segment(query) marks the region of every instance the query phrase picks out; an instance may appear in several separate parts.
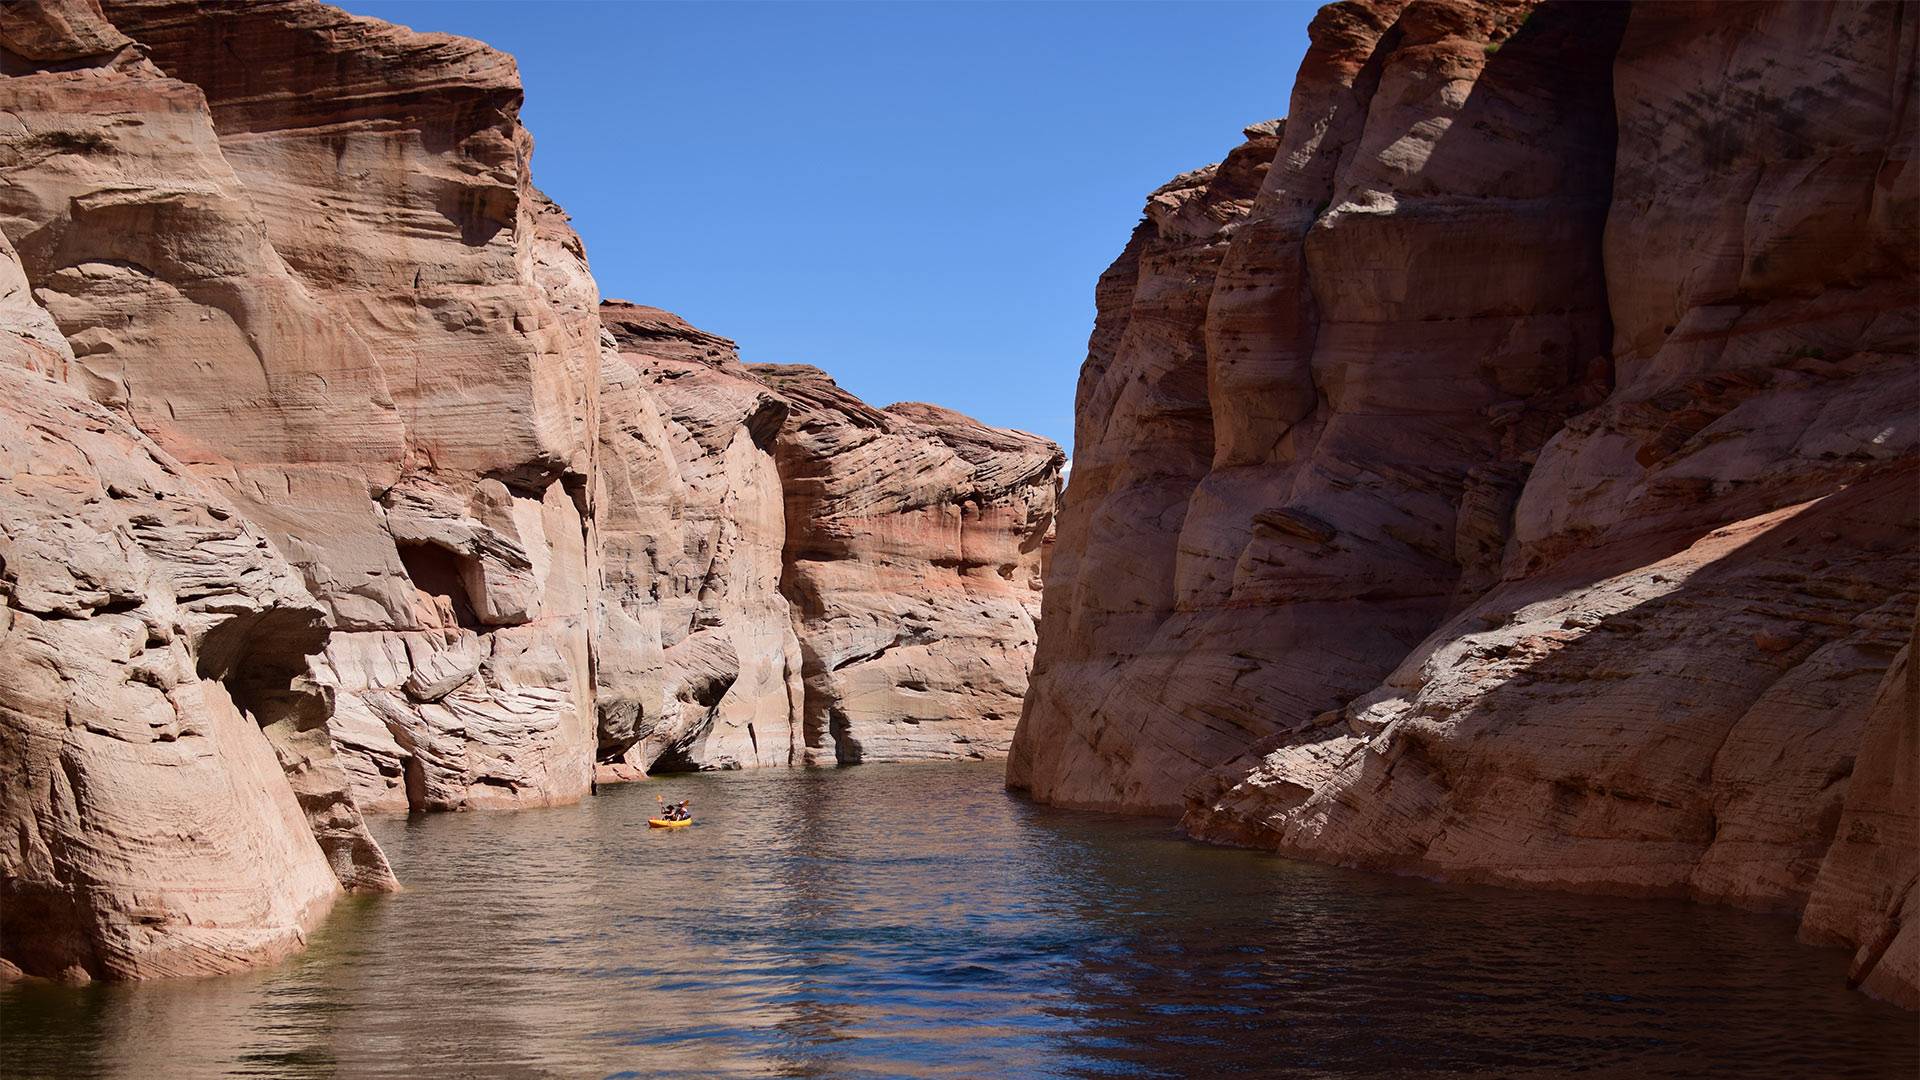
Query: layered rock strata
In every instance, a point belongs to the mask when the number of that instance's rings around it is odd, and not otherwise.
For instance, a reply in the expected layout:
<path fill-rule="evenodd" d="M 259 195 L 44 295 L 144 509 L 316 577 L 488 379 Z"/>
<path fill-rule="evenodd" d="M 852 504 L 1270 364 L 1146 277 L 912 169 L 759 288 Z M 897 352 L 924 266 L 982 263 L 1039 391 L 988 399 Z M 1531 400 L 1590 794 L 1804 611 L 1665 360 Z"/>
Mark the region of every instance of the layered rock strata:
<path fill-rule="evenodd" d="M 697 329 L 669 312 L 612 300 L 600 308 L 609 343 L 603 359 L 599 533 L 605 569 L 599 616 L 600 760 L 641 770 L 799 765 L 803 762 L 799 647 L 781 580 L 786 526 L 773 445 L 788 414 L 788 403 L 747 372 L 732 342 Z"/>
<path fill-rule="evenodd" d="M 1611 145 L 1603 35 L 1618 33 L 1618 9 L 1548 18 L 1490 63 L 1482 49 L 1500 25 L 1525 9 L 1417 4 L 1398 20 L 1392 7 L 1338 5 L 1321 13 L 1288 122 L 1257 126 L 1221 165 L 1182 176 L 1149 197 L 1146 220 L 1099 286 L 1099 314 L 1080 384 L 1074 482 L 1054 566 L 1054 607 L 1014 781 L 1068 803 L 1177 812 L 1185 787 L 1227 755 L 1369 688 L 1444 616 L 1463 582 L 1500 546 L 1478 518 L 1496 526 L 1534 452 L 1581 395 L 1589 359 L 1606 349 L 1606 313 L 1600 259 Z"/>
<path fill-rule="evenodd" d="M 95 4 L 9 5 L 0 21 L 0 106 L 13 130 L 0 139 L 0 232 L 8 237 L 4 304 L 15 495 L 5 518 L 9 758 L 6 957 L 27 973 L 127 977 L 226 971 L 291 951 L 341 888 L 391 889 L 394 876 L 361 823 L 359 805 L 401 808 L 547 801 L 584 792 L 591 758 L 582 511 L 563 481 L 591 464 L 570 433 L 590 412 L 598 367 L 569 375 L 568 349 L 597 357 L 593 285 L 565 222 L 525 187 L 525 136 L 510 119 L 517 93 L 510 62 L 469 43 L 429 41 L 316 4 L 238 6 L 116 5 L 111 17 L 162 47 L 134 44 Z M 414 414 L 443 415 L 453 401 L 428 401 L 407 360 L 426 357 L 428 371 L 461 360 L 444 385 L 496 419 L 458 439 L 409 427 Z M 512 229 L 492 251 L 464 218 L 469 202 L 513 211 Z M 192 52 L 208 40 L 280 59 L 255 71 Z M 409 68 L 426 76 L 420 87 L 395 87 Z M 52 580 L 61 544 L 70 586 Z M 491 106 L 462 102 L 461 79 Z M 458 78 L 425 69 L 436 52 Z"/>
<path fill-rule="evenodd" d="M 654 308 L 601 303 L 578 236 L 529 181 L 530 137 L 516 120 L 521 92 L 511 59 L 474 42 L 353 17 L 311 0 L 212 5 L 168 0 L 42 0 L 0 6 L 0 668 L 0 897 L 5 903 L 0 973 L 113 978 L 226 971 L 291 952 L 341 889 L 392 889 L 395 878 L 360 816 L 365 811 L 512 808 L 570 801 L 589 791 L 596 764 L 628 779 L 653 769 L 789 766 L 854 758 L 807 743 L 802 631 L 785 589 L 791 537 L 776 446 L 791 409 L 725 342 Z M 1026 500 L 1025 525 L 1043 527 L 1053 488 L 1013 491 L 1000 460 L 1033 440 L 938 417 L 960 440 L 936 452 L 901 409 L 892 450 L 937 471 L 937 484 L 896 467 L 888 506 L 922 524 L 930 498 L 971 498 L 956 536 L 915 549 L 947 574 L 969 573 L 961 546 L 993 547 L 977 520 L 985 500 Z M 1000 621 L 994 601 L 946 608 L 920 631 L 983 652 L 992 694 L 941 699 L 979 714 L 921 720 L 973 754 L 1005 745 L 1033 637 L 1031 612 Z M 860 760 L 927 754 L 918 744 L 872 738 Z M 1035 536 L 991 557 L 1029 577 Z M 835 514 L 872 533 L 889 528 L 884 516 Z"/>
<path fill-rule="evenodd" d="M 1920 1010 L 1920 921 L 1910 916 L 1920 909 L 1920 801 L 1914 797 L 1920 783 L 1920 670 L 1913 661 L 1920 624 L 1916 619 L 1916 631 L 1890 665 L 1871 706 L 1839 820 L 1807 903 L 1800 933 L 1807 940 L 1853 947 L 1855 953 L 1848 976 L 1869 992 Z"/>
<path fill-rule="evenodd" d="M 272 695 L 299 696 L 300 649 L 316 643 L 321 610 L 263 536 L 156 444 L 101 407 L 19 366 L 23 350 L 45 360 L 46 338 L 26 336 L 11 318 L 0 336 L 0 557 L 0 874 L 6 931 L 0 935 L 0 969 L 78 980 L 218 973 L 294 952 L 342 889 L 301 804 L 327 784 L 308 783 L 297 798 L 275 753 L 304 739 L 290 716 L 273 740 L 257 724 L 259 710 L 280 714 Z M 355 881 L 386 870 L 349 802 L 326 825 L 335 840 L 364 839 L 371 859 L 334 846 Z M 311 779 L 331 762 L 322 739 L 318 758 L 293 770 Z"/>
<path fill-rule="evenodd" d="M 103 9 L 171 79 L 129 79 L 113 99 L 94 83 L 67 82 L 59 114 L 72 137 L 102 140 L 56 191 L 50 162 L 36 160 L 20 189 L 38 196 L 22 257 L 78 355 L 78 378 L 205 476 L 214 477 L 300 571 L 331 627 L 317 676 L 338 695 L 330 725 L 362 805 L 373 810 L 533 805 L 579 798 L 590 782 L 593 705 L 588 673 L 586 491 L 593 447 L 588 423 L 598 380 L 596 296 L 576 239 L 528 183 L 529 136 L 515 119 L 521 92 L 511 59 L 470 40 L 414 33 L 305 0 L 234 5 L 128 0 Z"/>
<path fill-rule="evenodd" d="M 741 365 L 734 345 L 657 309 L 610 301 L 601 308 L 610 341 L 602 401 L 602 542 L 606 575 L 599 652 L 602 760 L 626 769 L 602 771 L 609 780 L 647 769 L 718 768 L 1001 756 L 1010 742 L 1034 645 L 1042 542 L 1050 528 L 1062 454 L 1046 439 L 990 428 L 947 410 L 912 403 L 875 410 L 809 366 Z"/>
<path fill-rule="evenodd" d="M 804 675 L 803 757 L 813 764 L 1004 756 L 1018 718 L 1036 638 L 1044 542 L 1052 526 L 1064 454 L 1049 440 L 1017 431 L 990 428 L 952 411 L 914 402 L 875 409 L 842 389 L 817 367 L 757 364 L 752 370 L 787 401 L 791 414 L 774 441 L 787 522 L 781 587 L 792 605 Z"/>
<path fill-rule="evenodd" d="M 1597 5 L 1350 0 L 1321 10 L 1284 125 L 1256 127 L 1222 165 L 1182 177 L 1150 197 L 1146 220 L 1105 278 L 1079 397 L 1075 470 L 1048 584 L 1044 631 L 1008 782 L 1053 803 L 1178 814 L 1193 835 L 1352 865 L 1550 888 L 1692 897 L 1806 914 L 1805 935 L 1857 949 L 1855 979 L 1880 995 L 1914 1000 L 1912 707 L 1896 658 L 1913 629 L 1917 587 L 1916 258 L 1920 176 L 1913 163 L 1916 24 L 1892 4 Z"/>

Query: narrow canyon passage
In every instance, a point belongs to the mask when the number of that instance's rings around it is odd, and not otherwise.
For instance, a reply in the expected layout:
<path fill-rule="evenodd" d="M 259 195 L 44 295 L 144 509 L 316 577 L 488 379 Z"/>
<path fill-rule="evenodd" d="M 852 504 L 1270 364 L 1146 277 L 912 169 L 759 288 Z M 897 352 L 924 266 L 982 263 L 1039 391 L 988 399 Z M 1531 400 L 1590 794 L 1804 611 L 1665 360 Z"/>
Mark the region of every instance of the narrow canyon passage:
<path fill-rule="evenodd" d="M 888 5 L 859 35 L 835 30 L 839 4 L 767 5 L 807 23 L 752 60 L 753 21 L 713 5 L 441 3 L 437 29 L 371 0 L 0 0 L 0 1078 L 714 1076 L 1905 1077 L 1920 1063 L 1920 6 L 1884 0 L 1338 0 L 1323 7 L 1098 5 Z M 1023 155 L 1017 130 L 1064 100 L 1092 103 L 1086 121 L 1034 123 Z M 1258 30 L 1250 12 L 1298 14 L 1285 33 Z M 706 261 L 724 289 L 684 292 Z"/>
<path fill-rule="evenodd" d="M 298 959 L 262 972 L 211 979 L 71 988 L 33 982 L 0 989 L 0 1071 L 9 1076 L 187 1078 L 225 1073 L 276 1077 L 543 1076 L 1226 1076 L 1258 1061 L 1269 1076 L 1697 1076 L 1911 1076 L 1917 1063 L 1911 1015 L 1844 988 L 1845 954 L 1795 944 L 1792 921 L 1682 904 L 1488 890 L 1360 873 L 1180 842 L 1165 823 L 1044 808 L 1004 794 L 994 764 L 891 764 L 804 772 L 710 774 L 616 787 L 577 806 L 520 812 L 376 819 L 372 829 L 408 888 L 395 896 L 347 900 Z M 694 800 L 697 827 L 665 834 L 645 829 L 657 793 Z"/>

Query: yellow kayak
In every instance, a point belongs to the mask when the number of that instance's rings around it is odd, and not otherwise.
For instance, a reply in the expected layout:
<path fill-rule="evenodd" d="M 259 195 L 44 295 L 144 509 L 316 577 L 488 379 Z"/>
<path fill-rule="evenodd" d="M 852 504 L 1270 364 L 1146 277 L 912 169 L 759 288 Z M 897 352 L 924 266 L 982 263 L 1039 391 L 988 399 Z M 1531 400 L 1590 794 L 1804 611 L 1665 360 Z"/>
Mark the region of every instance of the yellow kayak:
<path fill-rule="evenodd" d="M 647 820 L 651 828 L 679 828 L 689 826 L 694 823 L 691 819 L 673 820 L 655 818 Z"/>

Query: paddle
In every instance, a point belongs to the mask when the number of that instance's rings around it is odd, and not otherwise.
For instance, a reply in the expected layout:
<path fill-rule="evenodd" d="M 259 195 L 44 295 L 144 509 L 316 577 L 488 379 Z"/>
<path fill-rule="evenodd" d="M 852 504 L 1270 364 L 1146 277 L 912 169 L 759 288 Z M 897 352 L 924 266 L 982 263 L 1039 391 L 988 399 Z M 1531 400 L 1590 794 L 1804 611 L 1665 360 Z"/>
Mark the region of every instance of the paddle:
<path fill-rule="evenodd" d="M 690 810 L 685 811 L 685 817 L 674 817 L 675 812 L 679 809 L 681 804 L 670 805 L 665 803 L 663 796 L 656 794 L 656 803 L 660 806 L 659 820 L 676 821 L 692 821 Z M 690 800 L 682 800 L 686 806 L 690 806 Z"/>

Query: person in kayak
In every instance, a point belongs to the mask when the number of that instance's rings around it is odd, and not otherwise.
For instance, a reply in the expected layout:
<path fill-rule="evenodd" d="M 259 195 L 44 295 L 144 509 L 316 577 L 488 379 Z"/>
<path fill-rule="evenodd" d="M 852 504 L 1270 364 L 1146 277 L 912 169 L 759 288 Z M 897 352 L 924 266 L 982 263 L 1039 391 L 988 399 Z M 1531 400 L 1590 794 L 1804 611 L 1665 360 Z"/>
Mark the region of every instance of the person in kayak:
<path fill-rule="evenodd" d="M 683 800 L 677 804 L 671 805 L 667 808 L 666 820 L 690 820 L 691 816 L 688 800 Z"/>

